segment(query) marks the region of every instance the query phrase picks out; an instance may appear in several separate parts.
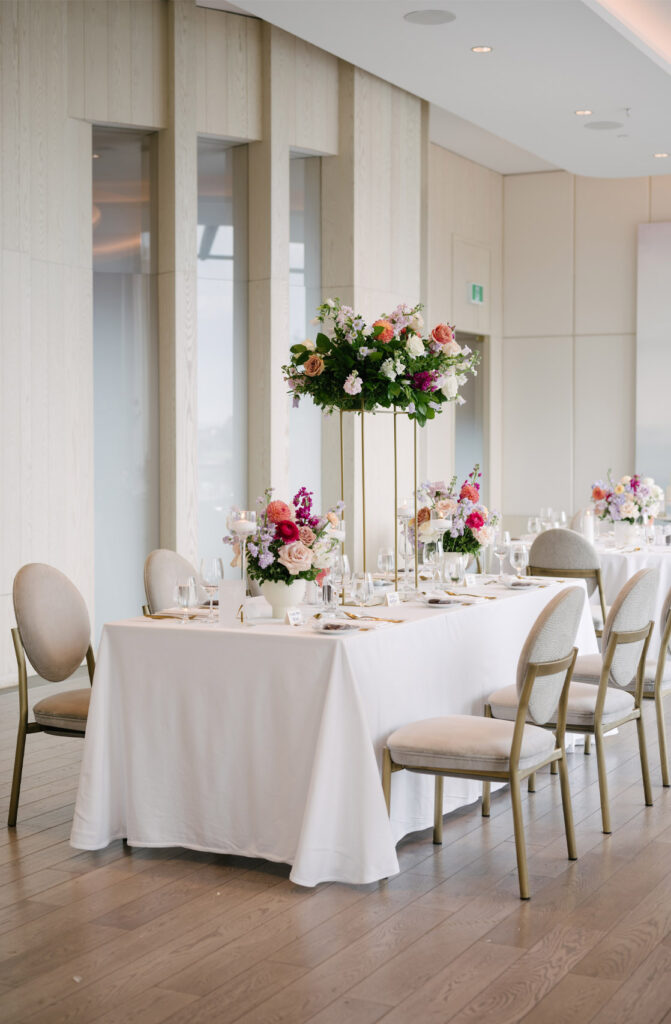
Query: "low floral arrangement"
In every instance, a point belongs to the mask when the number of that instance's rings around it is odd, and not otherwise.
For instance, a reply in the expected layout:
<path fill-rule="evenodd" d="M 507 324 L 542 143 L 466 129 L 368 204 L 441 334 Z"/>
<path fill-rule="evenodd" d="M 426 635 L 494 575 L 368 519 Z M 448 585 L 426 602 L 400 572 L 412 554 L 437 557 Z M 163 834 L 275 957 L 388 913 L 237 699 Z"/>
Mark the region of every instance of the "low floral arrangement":
<path fill-rule="evenodd" d="M 439 412 L 444 403 L 454 401 L 462 405 L 465 401 L 459 392 L 469 373 L 476 374 L 479 355 L 455 342 L 453 327 L 445 323 L 438 324 L 426 338 L 422 336 L 424 325 L 420 304 L 413 307 L 403 304 L 370 325 L 350 307 L 341 304 L 339 299 L 330 299 L 318 308 L 316 322 L 324 326 L 313 342 L 309 340 L 291 347 L 291 362 L 282 369 L 296 406 L 302 395 L 310 395 L 316 405 L 328 411 L 336 409 L 347 411 L 373 410 L 377 406 L 405 411 L 422 426 Z"/>
<path fill-rule="evenodd" d="M 500 517 L 498 513 L 489 510 L 480 500 L 480 468 L 477 464 L 459 489 L 455 474 L 448 485 L 443 482 L 426 482 L 421 486 L 420 495 L 424 505 L 418 512 L 419 530 L 418 539 L 423 542 L 433 539 L 433 528 L 431 524 L 431 513 L 434 509 L 441 517 L 451 519 L 451 528 L 443 534 L 443 550 L 477 556 L 482 547 L 489 545 L 493 540 Z M 414 519 L 409 526 L 414 527 Z"/>
<path fill-rule="evenodd" d="M 659 514 L 664 500 L 664 491 L 651 477 L 623 476 L 618 483 L 613 483 L 610 470 L 606 481 L 596 481 L 592 487 L 592 498 L 595 513 L 599 519 L 616 522 L 623 521 L 632 524 L 643 522 L 644 518 L 654 518 Z"/>
<path fill-rule="evenodd" d="M 312 511 L 312 492 L 302 487 L 293 498 L 291 504 L 272 498 L 273 488 L 266 489 L 264 496 L 256 500 L 262 507 L 257 517 L 257 531 L 249 537 L 246 545 L 248 577 L 259 582 L 268 581 L 290 583 L 299 580 L 314 581 L 331 566 L 333 558 L 344 535 L 340 519 L 345 504 L 339 502 L 322 517 Z M 236 537 L 225 537 L 224 541 L 234 546 L 238 543 Z"/>

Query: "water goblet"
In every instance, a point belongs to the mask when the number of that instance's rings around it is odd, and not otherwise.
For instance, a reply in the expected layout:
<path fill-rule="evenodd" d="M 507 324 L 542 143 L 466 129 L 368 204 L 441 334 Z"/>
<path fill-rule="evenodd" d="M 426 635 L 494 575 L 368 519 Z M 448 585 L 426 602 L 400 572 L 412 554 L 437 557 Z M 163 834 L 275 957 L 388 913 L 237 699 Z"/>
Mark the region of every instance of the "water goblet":
<path fill-rule="evenodd" d="M 507 555 L 510 544 L 510 533 L 507 531 L 500 531 L 497 535 L 493 549 L 493 553 L 497 558 L 499 565 L 499 572 L 498 574 L 499 580 L 502 580 L 503 572 L 503 561 Z"/>
<path fill-rule="evenodd" d="M 381 548 L 378 550 L 377 561 L 377 565 L 378 571 L 386 577 L 394 570 L 394 558 L 393 551 L 389 548 Z"/>
<path fill-rule="evenodd" d="M 180 623 L 185 625 L 189 620 L 189 608 L 196 604 L 196 581 L 194 575 L 189 577 L 180 579 L 176 584 L 174 590 L 174 598 L 178 607 L 183 608 L 183 614 Z"/>
<path fill-rule="evenodd" d="M 510 553 L 510 562 L 519 577 L 525 575 L 529 560 L 529 555 L 528 548 L 522 543 L 516 543 L 511 546 Z"/>
<path fill-rule="evenodd" d="M 527 529 L 528 533 L 534 535 L 538 535 L 541 531 L 541 521 L 540 517 L 535 515 L 529 517 L 527 523 Z"/>
<path fill-rule="evenodd" d="M 201 585 L 208 596 L 209 602 L 209 611 L 207 621 L 210 623 L 215 621 L 213 605 L 213 600 L 218 591 L 220 582 L 224 577 L 224 571 L 222 558 L 212 556 L 202 558 L 200 563 Z"/>
<path fill-rule="evenodd" d="M 354 599 L 362 608 L 368 604 L 372 599 L 374 594 L 374 585 L 371 573 L 356 573 L 353 578 L 353 591 Z"/>
<path fill-rule="evenodd" d="M 550 507 L 544 507 L 546 508 L 541 508 L 540 513 L 541 527 L 543 531 L 550 529 L 554 526 L 554 510 Z"/>

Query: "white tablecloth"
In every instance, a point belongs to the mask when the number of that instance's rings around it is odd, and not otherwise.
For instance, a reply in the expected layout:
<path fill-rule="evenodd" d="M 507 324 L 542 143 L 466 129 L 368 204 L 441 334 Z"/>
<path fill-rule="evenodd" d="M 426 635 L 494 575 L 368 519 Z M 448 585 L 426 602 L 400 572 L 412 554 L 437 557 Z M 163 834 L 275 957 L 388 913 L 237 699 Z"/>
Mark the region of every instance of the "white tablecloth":
<path fill-rule="evenodd" d="M 648 547 L 642 543 L 638 551 L 629 549 L 619 550 L 608 544 L 598 541 L 597 546 L 602 572 L 602 580 L 606 604 L 611 605 L 622 587 L 635 573 L 644 568 L 657 568 L 661 574 L 654 615 L 655 626 L 649 647 L 648 656 L 654 658 L 658 657 L 661 636 L 659 628 L 662 606 L 666 595 L 671 588 L 671 547 L 652 546 Z"/>
<path fill-rule="evenodd" d="M 176 846 L 263 858 L 292 864 L 291 880 L 308 886 L 329 880 L 363 884 L 398 872 L 395 844 L 401 836 L 433 822 L 433 780 L 406 772 L 394 775 L 391 823 L 387 817 L 380 781 L 381 750 L 391 730 L 413 720 L 452 713 L 482 713 L 484 700 L 493 689 L 513 682 L 520 649 L 534 618 L 561 587 L 555 584 L 531 592 L 511 593 L 492 586 L 483 591 L 499 599 L 453 610 L 401 606 L 379 612 L 407 622 L 373 631 L 340 636 L 320 636 L 307 629 L 265 624 L 235 628 L 139 619 L 104 626 L 95 675 L 71 840 L 78 849 L 99 849 L 120 836 L 138 846 Z M 453 779 L 445 783 L 445 811 L 478 798 L 481 784 Z M 581 654 L 598 650 L 586 601 L 578 639 Z"/>

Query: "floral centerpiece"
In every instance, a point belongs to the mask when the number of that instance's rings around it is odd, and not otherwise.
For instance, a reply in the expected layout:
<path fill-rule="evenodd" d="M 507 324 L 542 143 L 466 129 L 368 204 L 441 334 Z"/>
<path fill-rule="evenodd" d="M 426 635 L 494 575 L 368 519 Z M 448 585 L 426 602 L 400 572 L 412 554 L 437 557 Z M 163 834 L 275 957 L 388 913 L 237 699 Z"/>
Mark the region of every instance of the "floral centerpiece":
<path fill-rule="evenodd" d="M 281 618 L 287 606 L 300 603 L 304 594 L 306 581 L 316 581 L 331 565 L 339 544 L 344 536 L 340 519 L 344 505 L 340 501 L 322 517 L 312 510 L 312 493 L 302 486 L 290 503 L 272 497 L 273 489 L 268 488 L 258 502 L 262 507 L 257 517 L 257 530 L 247 540 L 247 576 L 261 585 L 261 591 L 273 607 L 273 614 Z M 225 542 L 235 545 L 238 540 L 233 537 L 224 537 Z"/>
<path fill-rule="evenodd" d="M 475 374 L 479 355 L 456 343 L 453 326 L 440 322 L 427 336 L 423 336 L 424 324 L 420 306 L 399 305 L 393 312 L 367 324 L 363 317 L 337 299 L 330 299 L 318 308 L 316 320 L 322 327 L 314 342 L 309 340 L 291 347 L 291 362 L 281 368 L 296 405 L 302 395 L 310 395 L 316 405 L 325 410 L 359 411 L 393 407 L 406 412 L 422 426 L 437 414 L 445 402 L 465 402 L 459 391 L 470 373 Z"/>
<path fill-rule="evenodd" d="M 425 482 L 420 489 L 421 499 L 424 503 L 417 516 L 419 527 L 418 539 L 423 542 L 433 539 L 434 529 L 432 525 L 431 514 L 434 509 L 441 518 L 451 519 L 451 527 L 443 533 L 443 551 L 477 556 L 483 547 L 489 545 L 493 540 L 500 517 L 498 513 L 489 510 L 480 500 L 480 468 L 477 464 L 459 489 L 455 474 L 448 485 L 443 482 Z"/>
<path fill-rule="evenodd" d="M 659 514 L 664 500 L 664 492 L 650 476 L 642 478 L 636 474 L 632 476 L 623 476 L 618 483 L 614 483 L 610 471 L 606 481 L 598 480 L 592 486 L 592 498 L 595 513 L 599 519 L 615 523 L 625 522 L 632 526 L 641 523 L 646 519 L 654 518 Z"/>

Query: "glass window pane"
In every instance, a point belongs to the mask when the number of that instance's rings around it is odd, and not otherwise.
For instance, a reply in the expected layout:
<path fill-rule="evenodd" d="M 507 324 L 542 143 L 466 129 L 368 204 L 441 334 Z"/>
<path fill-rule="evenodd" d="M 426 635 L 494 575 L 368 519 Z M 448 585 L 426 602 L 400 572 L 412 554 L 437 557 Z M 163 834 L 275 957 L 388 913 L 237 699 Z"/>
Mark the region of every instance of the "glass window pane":
<path fill-rule="evenodd" d="M 226 513 L 232 505 L 247 506 L 247 354 L 246 147 L 231 147 L 219 140 L 199 138 L 198 148 L 197 303 L 198 331 L 198 443 L 199 545 L 201 556 L 221 553 Z"/>
<path fill-rule="evenodd" d="M 290 164 L 290 211 L 289 281 L 290 345 L 316 336 L 316 327 L 311 323 L 321 299 L 321 203 L 320 184 L 321 160 L 317 157 L 304 158 L 292 158 Z M 291 496 L 303 485 L 314 492 L 314 506 L 321 510 L 321 412 L 306 395 L 301 398 L 299 407 L 290 410 L 289 480 Z"/>
<path fill-rule="evenodd" d="M 93 127 L 93 268 L 95 587 L 96 622 L 98 634 L 104 622 L 139 614 L 144 598 L 142 569 L 145 557 L 159 542 L 157 293 L 153 253 L 153 137 L 145 133 Z"/>

